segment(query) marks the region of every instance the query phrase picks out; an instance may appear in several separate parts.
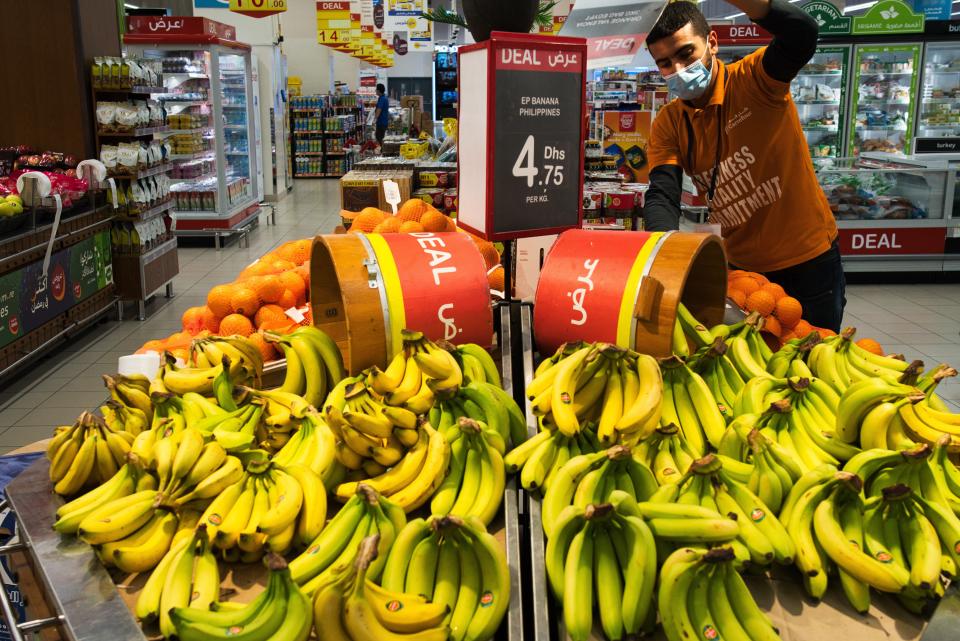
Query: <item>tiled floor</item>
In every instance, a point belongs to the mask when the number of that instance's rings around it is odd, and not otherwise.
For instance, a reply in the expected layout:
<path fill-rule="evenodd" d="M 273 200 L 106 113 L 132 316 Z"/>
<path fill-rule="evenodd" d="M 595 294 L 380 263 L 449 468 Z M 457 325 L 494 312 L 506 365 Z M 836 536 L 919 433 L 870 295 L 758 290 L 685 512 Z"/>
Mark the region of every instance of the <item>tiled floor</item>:
<path fill-rule="evenodd" d="M 180 247 L 180 274 L 174 282 L 174 299 L 159 297 L 149 305 L 147 321 L 109 321 L 99 324 L 0 387 L 0 454 L 46 437 L 55 426 L 72 422 L 81 411 L 92 408 L 106 396 L 100 375 L 114 371 L 118 357 L 132 352 L 149 339 L 165 336 L 180 329 L 180 316 L 187 307 L 204 303 L 208 290 L 215 284 L 232 280 L 246 265 L 284 241 L 330 232 L 339 220 L 339 190 L 335 180 L 298 180 L 294 192 L 278 205 L 276 226 L 262 225 L 250 235 L 250 248 L 238 248 L 235 243 L 217 253 L 212 247 Z M 930 365 L 944 361 L 960 366 L 960 285 L 848 286 L 845 325 L 858 327 L 858 336 L 874 337 L 889 351 L 904 353 L 908 359 L 921 358 Z M 960 411 L 960 382 L 951 379 L 940 386 L 941 395 Z"/>

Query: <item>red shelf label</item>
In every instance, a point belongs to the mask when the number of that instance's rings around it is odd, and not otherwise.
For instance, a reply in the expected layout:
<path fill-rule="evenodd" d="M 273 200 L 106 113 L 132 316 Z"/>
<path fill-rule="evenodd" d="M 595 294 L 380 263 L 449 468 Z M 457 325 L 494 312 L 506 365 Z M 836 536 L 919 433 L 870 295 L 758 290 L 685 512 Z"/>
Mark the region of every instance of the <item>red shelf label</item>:
<path fill-rule="evenodd" d="M 946 229 L 942 227 L 914 228 L 898 227 L 894 228 L 839 229 L 841 253 L 845 255 L 899 255 L 922 254 L 940 254 L 944 252 L 945 246 Z"/>

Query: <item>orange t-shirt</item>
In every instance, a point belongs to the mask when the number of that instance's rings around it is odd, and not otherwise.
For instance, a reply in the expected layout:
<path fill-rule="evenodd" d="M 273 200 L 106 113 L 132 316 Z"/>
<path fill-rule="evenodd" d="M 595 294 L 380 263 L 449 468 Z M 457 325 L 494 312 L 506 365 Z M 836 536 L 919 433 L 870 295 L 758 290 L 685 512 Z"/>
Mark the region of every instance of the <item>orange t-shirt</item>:
<path fill-rule="evenodd" d="M 729 261 L 740 268 L 760 272 L 776 271 L 802 263 L 827 251 L 838 233 L 834 217 L 824 194 L 818 183 L 796 109 L 790 94 L 789 84 L 771 78 L 761 66 L 765 47 L 728 66 L 715 59 L 717 77 L 708 104 L 702 109 L 693 108 L 677 98 L 661 109 L 653 123 L 648 152 L 651 169 L 660 165 L 678 165 L 692 178 L 700 194 L 707 194 L 717 157 L 718 127 L 722 126 L 720 162 L 708 222 L 721 225 Z M 692 161 L 689 156 L 687 115 L 693 131 Z"/>

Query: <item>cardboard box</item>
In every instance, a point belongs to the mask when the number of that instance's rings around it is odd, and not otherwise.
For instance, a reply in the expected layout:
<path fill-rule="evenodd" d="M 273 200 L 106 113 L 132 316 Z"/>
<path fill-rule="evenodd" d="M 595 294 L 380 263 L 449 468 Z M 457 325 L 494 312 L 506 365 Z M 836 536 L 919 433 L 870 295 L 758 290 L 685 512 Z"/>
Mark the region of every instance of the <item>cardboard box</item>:
<path fill-rule="evenodd" d="M 389 205 L 386 200 L 383 189 L 383 181 L 388 179 L 393 180 L 398 184 L 402 202 L 411 197 L 413 178 L 413 171 L 364 171 L 352 170 L 340 179 L 341 193 L 341 209 L 355 212 L 359 212 L 366 207 L 376 207 L 385 211 L 389 211 Z"/>
<path fill-rule="evenodd" d="M 417 95 L 412 95 L 410 96 L 405 96 L 401 97 L 400 102 L 401 107 L 404 108 L 410 109 L 417 114 L 424 112 L 424 101 L 423 96 Z"/>
<path fill-rule="evenodd" d="M 422 113 L 418 125 L 422 132 L 424 131 L 431 135 L 434 135 L 434 122 L 429 113 Z"/>

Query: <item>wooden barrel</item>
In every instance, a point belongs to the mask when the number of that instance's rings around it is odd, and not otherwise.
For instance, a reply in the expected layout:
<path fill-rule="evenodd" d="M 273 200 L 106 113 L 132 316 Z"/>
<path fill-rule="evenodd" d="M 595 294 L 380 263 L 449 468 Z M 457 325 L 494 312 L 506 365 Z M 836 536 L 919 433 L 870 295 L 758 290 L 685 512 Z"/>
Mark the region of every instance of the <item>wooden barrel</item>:
<path fill-rule="evenodd" d="M 373 365 L 382 367 L 402 348 L 401 329 L 419 330 L 431 339 L 490 346 L 493 334 L 493 322 L 490 296 L 484 260 L 473 242 L 465 233 L 425 233 L 407 234 L 342 234 L 317 236 L 314 240 L 311 257 L 311 305 L 314 324 L 333 338 L 341 348 L 347 370 L 353 374 Z"/>
<path fill-rule="evenodd" d="M 671 349 L 671 332 L 675 321 L 678 302 L 682 301 L 698 319 L 709 327 L 723 320 L 727 277 L 725 252 L 720 238 L 712 234 L 672 232 L 633 232 L 570 230 L 561 234 L 549 252 L 542 267 L 534 303 L 534 338 L 541 354 L 554 352 L 564 341 L 580 340 L 609 342 L 659 357 L 669 356 Z"/>

